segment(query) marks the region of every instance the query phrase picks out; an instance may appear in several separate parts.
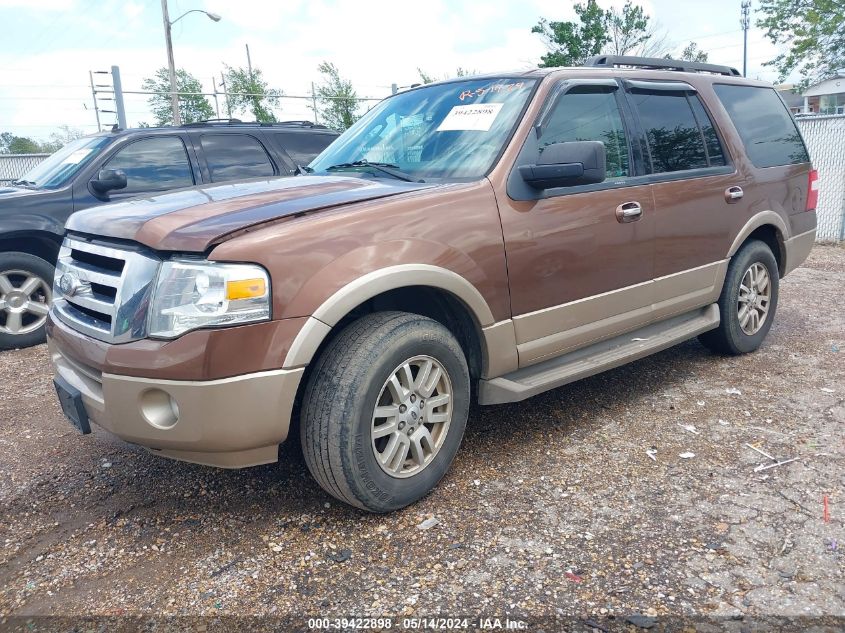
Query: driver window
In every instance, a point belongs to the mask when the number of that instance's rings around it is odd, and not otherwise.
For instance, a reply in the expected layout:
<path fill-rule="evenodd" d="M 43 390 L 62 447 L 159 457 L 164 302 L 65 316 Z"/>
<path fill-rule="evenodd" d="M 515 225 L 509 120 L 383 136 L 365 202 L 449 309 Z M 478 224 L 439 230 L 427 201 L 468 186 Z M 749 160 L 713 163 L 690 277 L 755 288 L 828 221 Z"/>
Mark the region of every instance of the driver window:
<path fill-rule="evenodd" d="M 127 187 L 118 193 L 149 192 L 191 186 L 195 184 L 185 148 L 181 139 L 175 136 L 158 136 L 135 141 L 118 151 L 102 168 L 107 169 L 120 169 L 126 172 L 127 180 Z"/>
<path fill-rule="evenodd" d="M 607 175 L 607 179 L 630 176 L 628 145 L 618 105 L 613 91 L 601 86 L 575 86 L 558 99 L 544 126 L 539 142 L 540 152 L 547 146 L 553 143 L 576 141 L 600 141 L 605 145 Z"/>

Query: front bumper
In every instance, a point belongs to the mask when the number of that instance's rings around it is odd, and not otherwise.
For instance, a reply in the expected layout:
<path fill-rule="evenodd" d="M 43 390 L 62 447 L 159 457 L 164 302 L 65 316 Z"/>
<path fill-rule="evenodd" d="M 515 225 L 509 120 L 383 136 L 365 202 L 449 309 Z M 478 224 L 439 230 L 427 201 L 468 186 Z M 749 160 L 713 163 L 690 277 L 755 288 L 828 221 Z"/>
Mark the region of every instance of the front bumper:
<path fill-rule="evenodd" d="M 156 379 L 104 373 L 74 360 L 64 353 L 54 340 L 48 340 L 50 354 L 56 373 L 79 390 L 91 421 L 126 441 L 140 445 L 164 456 L 191 462 L 227 468 L 238 468 L 277 461 L 279 444 L 287 438 L 294 400 L 304 369 L 277 369 L 212 380 L 192 381 Z"/>

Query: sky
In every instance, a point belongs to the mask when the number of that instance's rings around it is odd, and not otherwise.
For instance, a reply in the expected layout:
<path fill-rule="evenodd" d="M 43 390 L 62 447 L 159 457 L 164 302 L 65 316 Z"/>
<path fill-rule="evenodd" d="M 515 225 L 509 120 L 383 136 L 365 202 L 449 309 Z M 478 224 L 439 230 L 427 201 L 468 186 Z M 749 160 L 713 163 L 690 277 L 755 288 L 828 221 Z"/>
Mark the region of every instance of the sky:
<path fill-rule="evenodd" d="M 169 0 L 171 20 L 191 9 L 203 9 L 223 17 L 215 23 L 199 12 L 187 15 L 172 28 L 175 63 L 199 78 L 211 93 L 213 77 L 219 87 L 223 64 L 246 67 L 245 44 L 249 45 L 253 66 L 261 69 L 270 86 L 281 89 L 287 95 L 276 114 L 279 119 L 314 119 L 306 100 L 292 97 L 310 95 L 312 82 L 321 82 L 317 67 L 323 61 L 332 61 L 353 84 L 360 97 L 380 98 L 390 94 L 391 84 L 406 86 L 419 81 L 418 67 L 437 78 L 453 75 L 457 67 L 483 72 L 532 68 L 547 50 L 541 38 L 530 30 L 541 17 L 550 20 L 574 19 L 573 2 L 546 0 L 426 0 L 422 2 L 392 0 Z M 62 124 L 89 132 L 97 131 L 88 71 L 105 71 L 119 65 L 124 91 L 141 90 L 141 82 L 167 63 L 160 0 L 0 0 L 0 130 L 44 140 Z M 740 26 L 740 0 L 638 0 L 678 52 L 691 40 L 711 55 L 708 61 L 742 68 L 742 32 Z M 779 52 L 754 25 L 754 13 L 748 37 L 748 76 L 775 82 L 777 73 L 762 65 Z M 125 94 L 128 125 L 154 122 L 144 95 Z M 622 6 L 622 0 L 598 0 L 603 7 Z M 113 113 L 100 115 L 103 125 L 115 122 Z M 111 83 L 107 75 L 95 75 L 95 83 Z M 107 101 L 100 107 L 114 110 Z"/>

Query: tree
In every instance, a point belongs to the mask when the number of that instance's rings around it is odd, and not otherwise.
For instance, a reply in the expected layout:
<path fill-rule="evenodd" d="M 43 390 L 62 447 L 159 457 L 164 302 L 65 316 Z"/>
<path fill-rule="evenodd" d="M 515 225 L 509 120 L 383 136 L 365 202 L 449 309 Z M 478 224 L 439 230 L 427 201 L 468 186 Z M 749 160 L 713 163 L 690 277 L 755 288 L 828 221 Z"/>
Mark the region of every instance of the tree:
<path fill-rule="evenodd" d="M 0 135 L 0 154 L 10 154 L 9 146 L 14 136 L 11 132 L 2 132 Z"/>
<path fill-rule="evenodd" d="M 323 76 L 323 83 L 316 88 L 316 95 L 319 102 L 318 113 L 321 122 L 330 128 L 340 131 L 345 131 L 360 117 L 358 113 L 359 105 L 357 94 L 350 81 L 341 77 L 337 68 L 334 64 L 325 61 L 318 65 L 318 70 Z"/>
<path fill-rule="evenodd" d="M 67 125 L 61 125 L 58 132 L 54 132 L 50 134 L 50 140 L 41 144 L 41 151 L 52 153 L 56 151 L 68 143 L 81 137 L 85 136 L 85 132 L 77 128 L 72 128 Z"/>
<path fill-rule="evenodd" d="M 621 12 L 614 8 L 608 11 L 606 17 L 609 39 L 606 52 L 617 55 L 625 55 L 645 43 L 652 35 L 649 28 L 650 16 L 646 15 L 642 7 L 627 0 Z"/>
<path fill-rule="evenodd" d="M 145 79 L 142 84 L 142 90 L 157 93 L 147 99 L 158 126 L 167 125 L 172 125 L 172 110 L 170 92 L 171 88 L 168 69 L 163 67 L 157 70 L 153 77 Z M 200 94 L 179 94 L 178 99 L 180 116 L 183 123 L 189 123 L 209 119 L 214 116 L 214 112 L 209 102 L 205 96 Z M 202 85 L 200 81 L 182 68 L 176 70 L 176 87 L 178 93 L 202 93 Z"/>
<path fill-rule="evenodd" d="M 227 94 L 227 109 L 240 108 L 250 110 L 258 122 L 273 122 L 277 120 L 271 108 L 279 106 L 279 99 L 284 94 L 282 90 L 269 88 L 267 82 L 263 79 L 261 69 L 235 68 L 225 65 L 226 88 Z"/>
<path fill-rule="evenodd" d="M 0 134 L 0 154 L 20 154 L 41 153 L 45 151 L 40 144 L 36 141 L 27 137 L 23 137 L 17 136 L 9 132 L 4 132 Z"/>
<path fill-rule="evenodd" d="M 774 67 L 780 75 L 779 80 L 784 81 L 788 75 L 797 70 L 802 77 L 804 85 L 817 82 L 836 74 L 838 69 L 845 67 L 845 3 L 841 0 L 761 0 L 758 11 L 764 15 L 757 22 L 757 26 L 765 30 L 769 40 L 776 44 L 786 46 L 788 50 L 765 64 Z"/>
<path fill-rule="evenodd" d="M 550 22 L 542 18 L 532 29 L 532 33 L 541 34 L 550 52 L 542 56 L 540 67 L 548 67 L 582 65 L 589 56 L 598 55 L 610 40 L 607 29 L 608 13 L 601 9 L 595 0 L 587 0 L 587 4 L 575 4 L 574 9 L 578 17 L 578 21 Z"/>
<path fill-rule="evenodd" d="M 667 55 L 666 58 L 671 58 L 695 62 L 707 62 L 709 57 L 708 53 L 698 48 L 697 42 L 690 42 L 682 51 L 678 56 Z"/>
<path fill-rule="evenodd" d="M 669 50 L 666 33 L 658 33 L 658 28 L 640 5 L 627 0 L 621 10 L 615 8 L 605 11 L 598 6 L 596 0 L 588 0 L 586 4 L 575 4 L 574 9 L 578 18 L 578 22 L 552 22 L 542 19 L 532 28 L 532 32 L 540 34 L 546 42 L 550 52 L 542 56 L 541 67 L 583 65 L 587 58 L 603 53 L 617 55 L 662 56 Z"/>
<path fill-rule="evenodd" d="M 462 77 L 480 74 L 479 71 L 467 69 L 459 66 L 456 70 L 454 75 L 444 75 L 443 79 L 439 79 L 435 76 L 429 74 L 418 66 L 417 71 L 423 84 L 428 84 L 442 80 L 447 80 L 453 77 Z"/>

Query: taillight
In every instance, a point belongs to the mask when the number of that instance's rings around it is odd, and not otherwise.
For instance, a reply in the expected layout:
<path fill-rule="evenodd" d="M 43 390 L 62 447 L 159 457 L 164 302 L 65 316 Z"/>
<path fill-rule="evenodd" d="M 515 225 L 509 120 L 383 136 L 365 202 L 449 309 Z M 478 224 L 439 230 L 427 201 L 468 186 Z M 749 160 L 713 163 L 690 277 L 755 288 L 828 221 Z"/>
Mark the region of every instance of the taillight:
<path fill-rule="evenodd" d="M 818 173 L 816 169 L 809 170 L 808 179 L 808 191 L 805 211 L 811 211 L 816 209 L 818 201 L 819 187 Z"/>

